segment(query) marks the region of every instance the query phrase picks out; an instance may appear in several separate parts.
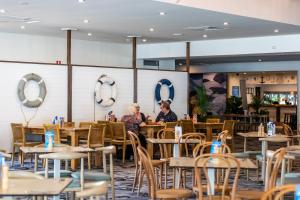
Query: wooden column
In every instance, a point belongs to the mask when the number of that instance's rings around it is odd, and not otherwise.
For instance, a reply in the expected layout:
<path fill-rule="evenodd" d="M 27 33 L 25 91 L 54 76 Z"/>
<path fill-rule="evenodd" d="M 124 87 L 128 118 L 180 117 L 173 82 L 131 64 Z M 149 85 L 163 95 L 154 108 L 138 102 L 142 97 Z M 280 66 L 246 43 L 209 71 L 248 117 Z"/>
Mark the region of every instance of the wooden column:
<path fill-rule="evenodd" d="M 189 92 L 190 94 L 189 88 L 190 90 L 190 42 L 186 42 L 186 69 L 188 74 L 187 87 L 187 114 L 191 114 L 189 112 L 189 100 L 190 102 L 189 94 L 190 96 Z"/>
<path fill-rule="evenodd" d="M 134 103 L 137 102 L 137 66 L 136 62 L 137 58 L 136 54 L 137 46 L 137 39 L 138 38 L 134 37 L 132 39 L 132 59 L 133 75 L 133 84 L 134 88 L 132 89 L 134 89 L 133 94 L 133 101 Z"/>
<path fill-rule="evenodd" d="M 72 73 L 71 56 L 71 30 L 67 30 L 67 69 L 68 83 L 68 87 L 67 94 L 68 92 L 67 101 L 67 121 L 70 122 L 72 121 Z"/>

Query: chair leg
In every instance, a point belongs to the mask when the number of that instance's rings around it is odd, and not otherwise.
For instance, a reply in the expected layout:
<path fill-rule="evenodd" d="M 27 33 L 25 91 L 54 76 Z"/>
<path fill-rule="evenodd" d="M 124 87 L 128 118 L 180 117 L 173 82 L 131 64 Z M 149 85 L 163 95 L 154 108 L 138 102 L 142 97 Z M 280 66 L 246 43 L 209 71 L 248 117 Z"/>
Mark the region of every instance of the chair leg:
<path fill-rule="evenodd" d="M 127 146 L 125 142 L 123 145 L 122 151 L 123 149 L 122 158 L 122 162 L 124 166 L 125 163 L 126 149 Z"/>
<path fill-rule="evenodd" d="M 14 166 L 15 152 L 15 146 L 13 145 L 12 158 L 11 162 L 11 166 Z"/>
<path fill-rule="evenodd" d="M 163 165 L 161 165 L 159 166 L 160 174 L 160 184 L 161 190 L 163 187 L 162 177 L 163 175 L 163 167 L 164 169 Z"/>
<path fill-rule="evenodd" d="M 167 168 L 167 163 L 164 163 L 164 167 L 165 175 L 164 179 L 165 177 L 164 184 L 164 189 L 168 188 L 167 187 L 167 179 L 168 175 Z"/>
<path fill-rule="evenodd" d="M 142 172 L 142 166 L 140 166 L 139 178 L 138 183 L 138 192 L 137 193 L 139 197 L 141 187 L 142 187 L 144 172 L 143 170 Z"/>
<path fill-rule="evenodd" d="M 91 168 L 91 152 L 88 152 L 88 169 L 90 172 Z"/>
<path fill-rule="evenodd" d="M 138 182 L 137 180 L 139 176 L 139 166 L 136 166 L 135 171 L 135 176 L 133 182 L 133 186 L 132 191 L 133 193 Z"/>

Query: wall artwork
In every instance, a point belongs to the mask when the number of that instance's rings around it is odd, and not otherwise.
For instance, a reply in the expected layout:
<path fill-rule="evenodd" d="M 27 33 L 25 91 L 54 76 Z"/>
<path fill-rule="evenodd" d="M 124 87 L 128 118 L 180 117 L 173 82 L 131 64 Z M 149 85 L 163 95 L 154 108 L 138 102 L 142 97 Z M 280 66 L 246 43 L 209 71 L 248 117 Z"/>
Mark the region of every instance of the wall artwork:
<path fill-rule="evenodd" d="M 197 99 L 198 97 L 197 93 L 197 89 L 203 87 L 205 88 L 206 96 L 208 103 L 209 107 L 209 111 L 208 114 L 216 115 L 220 115 L 224 114 L 226 107 L 226 95 L 227 91 L 226 87 L 227 79 L 227 74 L 225 73 L 205 73 L 203 74 L 191 74 L 190 77 L 190 91 L 189 95 L 190 99 L 190 114 L 192 114 L 195 107 L 198 104 L 199 100 L 199 98 L 197 103 Z"/>
<path fill-rule="evenodd" d="M 232 86 L 232 96 L 239 97 L 239 86 Z"/>

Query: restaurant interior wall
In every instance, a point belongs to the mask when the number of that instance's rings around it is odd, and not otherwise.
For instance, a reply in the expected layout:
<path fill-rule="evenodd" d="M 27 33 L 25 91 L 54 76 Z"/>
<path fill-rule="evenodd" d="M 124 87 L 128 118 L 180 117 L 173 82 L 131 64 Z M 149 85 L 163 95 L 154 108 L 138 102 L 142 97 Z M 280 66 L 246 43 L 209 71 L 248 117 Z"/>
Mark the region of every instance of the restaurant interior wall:
<path fill-rule="evenodd" d="M 1 112 L 0 119 L 0 138 L 0 145 L 1 149 L 11 150 L 12 138 L 12 134 L 10 126 L 10 123 L 14 122 L 21 123 L 26 123 L 22 114 L 21 104 L 17 95 L 17 87 L 20 80 L 23 76 L 29 73 L 36 73 L 44 79 L 47 89 L 47 95 L 42 105 L 38 109 L 34 108 L 29 108 L 22 106 L 25 115 L 28 120 L 33 117 L 29 124 L 32 125 L 40 125 L 43 123 L 51 123 L 52 117 L 56 115 L 61 116 L 67 116 L 67 70 L 66 66 L 31 64 L 8 63 L 0 62 L 0 79 L 1 101 L 0 108 Z M 30 86 L 25 89 L 25 94 L 30 98 L 35 99 L 38 95 L 39 89 L 37 85 L 29 82 Z"/>
<path fill-rule="evenodd" d="M 152 119 L 155 119 L 160 110 L 160 106 L 156 102 L 154 97 L 155 87 L 158 81 L 162 79 L 169 79 L 172 83 L 174 87 L 175 91 L 174 101 L 171 105 L 171 109 L 178 115 L 179 119 L 184 117 L 187 112 L 187 99 L 188 91 L 187 93 L 188 83 L 188 76 L 187 72 L 165 71 L 158 71 L 146 70 L 138 69 L 138 102 L 139 102 L 143 112 L 147 115 L 150 115 Z M 161 96 L 163 100 L 167 100 L 169 95 L 169 91 L 166 86 L 162 86 L 161 92 Z"/>

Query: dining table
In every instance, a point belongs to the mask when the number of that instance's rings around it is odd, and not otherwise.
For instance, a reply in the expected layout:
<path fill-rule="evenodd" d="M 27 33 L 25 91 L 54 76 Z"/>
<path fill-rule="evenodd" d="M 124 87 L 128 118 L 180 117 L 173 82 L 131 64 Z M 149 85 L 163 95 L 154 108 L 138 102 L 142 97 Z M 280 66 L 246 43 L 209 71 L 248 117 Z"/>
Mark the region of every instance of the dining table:
<path fill-rule="evenodd" d="M 37 179 L 19 178 L 15 179 L 9 178 L 7 182 L 5 187 L 3 187 L 3 183 L 1 184 L 0 191 L 0 196 L 2 197 L 7 196 L 11 197 L 16 196 L 57 196 L 61 194 L 69 184 L 71 184 L 72 180 L 71 178 L 57 179 Z"/>
<path fill-rule="evenodd" d="M 206 141 L 212 141 L 213 139 L 213 130 L 222 130 L 223 126 L 223 123 L 219 122 L 221 123 L 211 123 L 201 122 L 198 122 L 194 123 L 194 128 L 197 130 L 206 129 Z"/>

